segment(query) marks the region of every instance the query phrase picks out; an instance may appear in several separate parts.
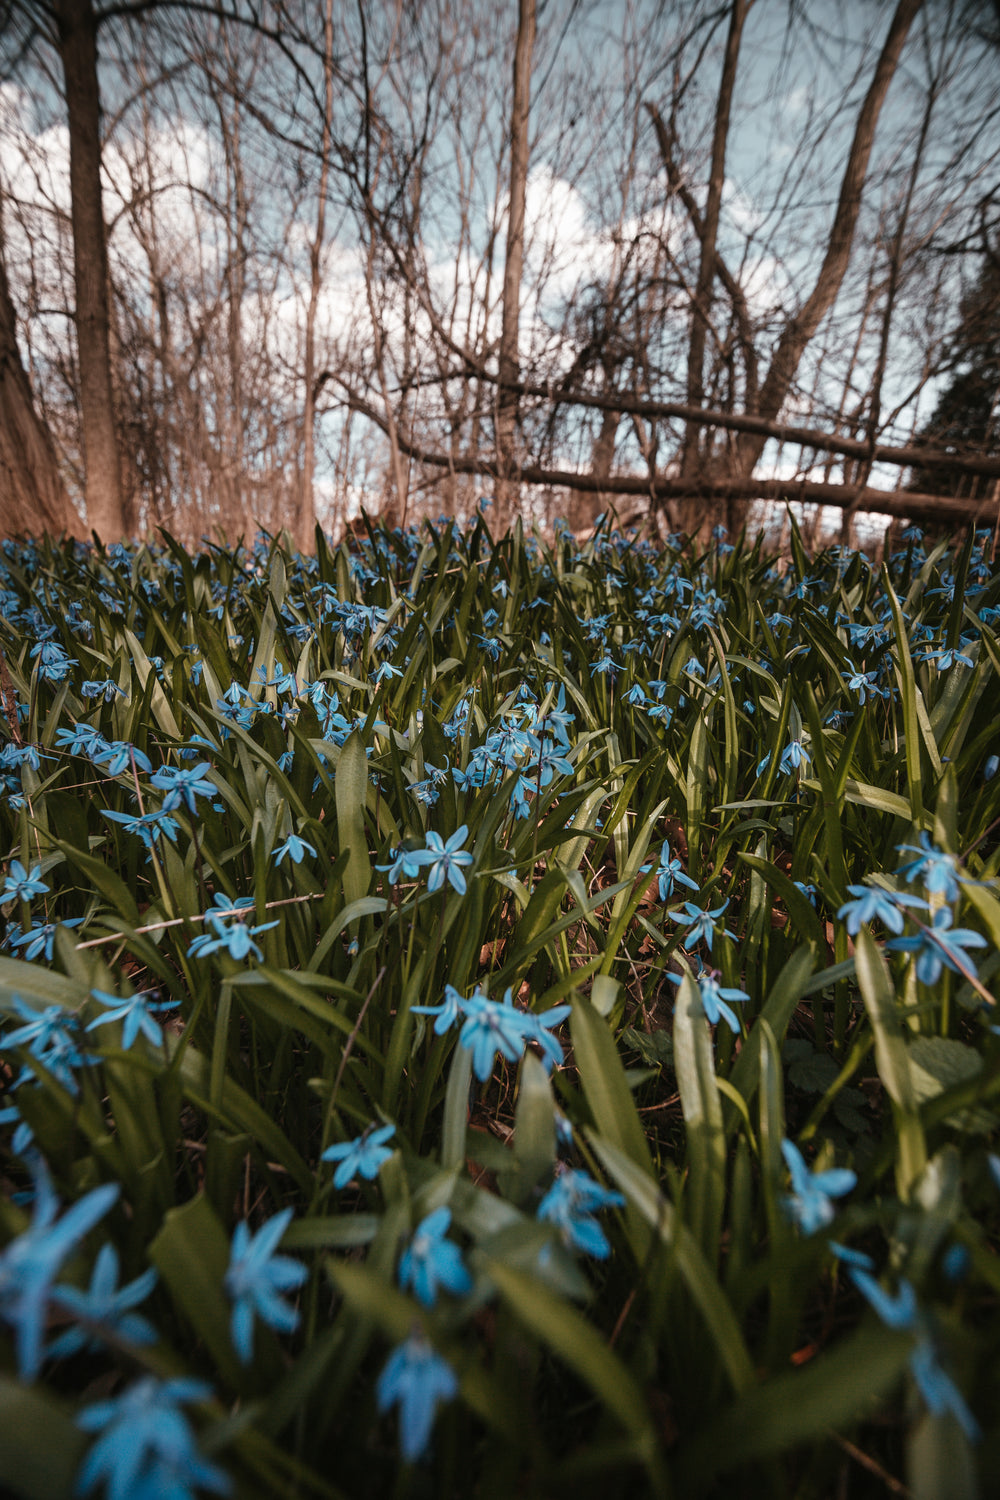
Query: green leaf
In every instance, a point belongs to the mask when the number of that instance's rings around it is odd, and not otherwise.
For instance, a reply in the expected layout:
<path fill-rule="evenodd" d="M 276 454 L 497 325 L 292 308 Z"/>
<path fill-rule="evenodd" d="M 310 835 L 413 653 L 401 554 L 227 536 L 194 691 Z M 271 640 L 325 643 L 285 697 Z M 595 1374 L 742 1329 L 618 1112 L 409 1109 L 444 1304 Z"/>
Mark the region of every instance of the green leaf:
<path fill-rule="evenodd" d="M 513 1144 L 514 1170 L 506 1194 L 521 1205 L 527 1200 L 536 1186 L 551 1175 L 556 1159 L 555 1106 L 550 1079 L 540 1059 L 528 1051 L 522 1062 L 519 1075 Z"/>
<path fill-rule="evenodd" d="M 230 1331 L 231 1305 L 223 1290 L 223 1281 L 229 1262 L 229 1239 L 205 1196 L 199 1195 L 180 1208 L 172 1209 L 165 1215 L 163 1227 L 149 1248 L 149 1256 L 169 1289 L 175 1305 L 184 1317 L 195 1336 L 205 1344 L 222 1378 L 230 1386 L 239 1390 L 245 1382 L 245 1373 L 233 1348 Z"/>
<path fill-rule="evenodd" d="M 345 742 L 337 762 L 334 781 L 339 845 L 341 852 L 347 848 L 349 856 L 343 879 L 345 901 L 349 903 L 360 900 L 367 895 L 371 877 L 371 870 L 364 816 L 368 784 L 368 768 L 364 745 L 360 732 L 355 729 Z"/>
<path fill-rule="evenodd" d="M 938 1097 L 948 1089 L 967 1083 L 983 1073 L 983 1058 L 973 1048 L 957 1040 L 936 1036 L 913 1038 L 907 1050 L 915 1098 L 920 1105 Z M 995 1116 L 983 1109 L 972 1109 L 950 1115 L 945 1123 L 951 1128 L 988 1133 L 996 1123 Z"/>
<path fill-rule="evenodd" d="M 908 1362 L 912 1346 L 911 1336 L 869 1324 L 799 1370 L 778 1375 L 744 1394 L 728 1408 L 713 1414 L 709 1422 L 683 1445 L 677 1460 L 678 1494 L 695 1494 L 707 1488 L 722 1473 L 746 1470 L 746 1465 L 783 1454 L 871 1414 L 898 1382 Z"/>
<path fill-rule="evenodd" d="M 592 1391 L 632 1438 L 636 1455 L 648 1468 L 661 1493 L 666 1487 L 656 1434 L 642 1391 L 623 1363 L 584 1316 L 572 1306 L 554 1297 L 537 1279 L 498 1261 L 484 1257 L 485 1268 L 501 1295 L 528 1329 L 555 1352 Z"/>
<path fill-rule="evenodd" d="M 574 997 L 570 1026 L 576 1064 L 579 1070 L 584 1093 L 596 1127 L 602 1136 L 627 1155 L 640 1168 L 653 1177 L 652 1162 L 644 1131 L 638 1116 L 622 1063 L 610 1029 L 588 1000 Z"/>
<path fill-rule="evenodd" d="M 946 1495 L 948 1500 L 980 1500 L 981 1493 L 975 1451 L 957 1419 L 949 1411 L 937 1416 L 925 1411 L 907 1434 L 906 1457 L 906 1470 L 911 1500 L 939 1500 Z"/>
<path fill-rule="evenodd" d="M 685 973 L 682 978 L 674 1010 L 674 1065 L 685 1123 L 688 1157 L 688 1180 L 686 1194 L 692 1230 L 709 1262 L 718 1255 L 726 1177 L 725 1142 L 721 1102 L 715 1076 L 712 1035 L 704 1011 L 699 990 L 690 974 Z"/>
<path fill-rule="evenodd" d="M 754 1368 L 733 1309 L 695 1238 L 653 1180 L 612 1144 L 595 1133 L 588 1132 L 588 1139 L 607 1173 L 632 1206 L 672 1252 L 674 1263 L 703 1319 L 733 1389 L 738 1392 L 752 1387 L 755 1380 Z"/>
<path fill-rule="evenodd" d="M 862 926 L 855 939 L 855 962 L 859 985 L 875 1036 L 875 1057 L 878 1073 L 892 1101 L 898 1136 L 897 1187 L 901 1198 L 905 1201 L 926 1163 L 926 1148 L 906 1045 L 897 1010 L 895 991 L 883 956 L 868 930 Z"/>
<path fill-rule="evenodd" d="M 39 1386 L 28 1386 L 0 1373 L 0 1472 L 5 1490 L 24 1500 L 68 1500 L 74 1493 L 74 1481 L 89 1440 L 75 1425 L 67 1411 Z"/>

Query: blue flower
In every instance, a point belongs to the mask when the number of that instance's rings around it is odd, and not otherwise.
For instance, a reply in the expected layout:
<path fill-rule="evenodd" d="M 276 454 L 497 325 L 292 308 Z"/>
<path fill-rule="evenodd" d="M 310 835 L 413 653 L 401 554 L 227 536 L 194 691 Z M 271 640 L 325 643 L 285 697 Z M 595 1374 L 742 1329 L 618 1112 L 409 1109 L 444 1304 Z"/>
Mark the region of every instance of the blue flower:
<path fill-rule="evenodd" d="M 849 1192 L 856 1186 L 857 1176 L 852 1170 L 835 1168 L 820 1172 L 810 1171 L 797 1147 L 790 1140 L 784 1140 L 780 1147 L 791 1176 L 792 1194 L 783 1197 L 782 1202 L 785 1209 L 807 1236 L 823 1228 L 833 1220 L 836 1211 L 831 1200 Z"/>
<path fill-rule="evenodd" d="M 383 1412 L 398 1404 L 400 1419 L 400 1441 L 403 1458 L 413 1463 L 427 1451 L 438 1403 L 452 1399 L 458 1391 L 458 1381 L 450 1366 L 433 1348 L 422 1334 L 415 1332 L 409 1339 L 394 1350 L 378 1379 L 376 1389 L 378 1409 Z"/>
<path fill-rule="evenodd" d="M 519 1012 L 522 1028 L 526 1042 L 537 1044 L 542 1053 L 542 1061 L 546 1071 L 550 1072 L 553 1064 L 559 1065 L 564 1061 L 563 1045 L 551 1034 L 551 1028 L 560 1024 L 571 1012 L 571 1005 L 558 1005 L 540 1013 L 528 1010 Z"/>
<path fill-rule="evenodd" d="M 728 897 L 718 908 L 703 911 L 692 902 L 685 902 L 682 911 L 668 913 L 671 920 L 688 926 L 689 930 L 685 936 L 683 946 L 687 952 L 703 939 L 711 953 L 714 931 L 714 923 L 727 909 L 729 902 Z M 733 934 L 723 927 L 723 935 L 733 938 Z"/>
<path fill-rule="evenodd" d="M 105 767 L 112 778 L 134 768 L 147 772 L 151 772 L 151 762 L 146 754 L 127 741 L 115 741 L 95 745 L 91 753 L 91 758 L 94 763 Z"/>
<path fill-rule="evenodd" d="M 70 668 L 78 664 L 78 660 L 69 658 L 63 647 L 56 641 L 42 641 L 31 649 L 30 658 L 37 660 L 37 672 L 40 679 L 52 681 L 62 681 L 68 674 Z"/>
<path fill-rule="evenodd" d="M 429 868 L 427 888 L 430 893 L 441 889 L 446 878 L 457 893 L 464 894 L 468 888 L 461 868 L 473 865 L 474 855 L 461 847 L 468 834 L 468 826 L 463 824 L 445 843 L 437 832 L 428 832 L 425 849 L 417 852 L 420 862 Z"/>
<path fill-rule="evenodd" d="M 26 1045 L 32 1057 L 44 1065 L 74 1096 L 79 1091 L 72 1069 L 89 1064 L 92 1060 L 80 1052 L 77 1035 L 77 1017 L 56 1004 L 39 1011 L 15 995 L 13 999 L 14 1008 L 26 1023 L 0 1040 L 0 1050 Z M 17 1080 L 18 1085 L 32 1076 L 30 1069 L 25 1069 Z"/>
<path fill-rule="evenodd" d="M 293 833 L 288 836 L 285 842 L 274 850 L 273 857 L 275 864 L 280 864 L 285 857 L 289 855 L 295 865 L 301 863 L 307 851 L 315 859 L 317 851 L 314 846 L 297 835 Z"/>
<path fill-rule="evenodd" d="M 219 951 L 225 951 L 234 959 L 241 961 L 251 953 L 261 962 L 264 954 L 253 938 L 277 926 L 277 921 L 250 926 L 241 921 L 229 924 L 221 913 L 208 912 L 206 917 L 213 933 L 203 933 L 194 939 L 187 950 L 187 955 L 203 957 Z"/>
<path fill-rule="evenodd" d="M 39 1371 L 43 1354 L 43 1336 L 55 1278 L 63 1262 L 119 1198 L 118 1184 L 107 1184 L 92 1190 L 67 1210 L 57 1222 L 59 1206 L 44 1162 L 39 1157 L 34 1167 L 35 1187 L 32 1223 L 0 1252 L 0 1318 L 14 1330 L 19 1371 L 23 1379 L 32 1380 Z"/>
<path fill-rule="evenodd" d="M 411 1013 L 432 1015 L 436 1017 L 433 1029 L 436 1035 L 444 1035 L 466 1012 L 466 1001 L 452 985 L 446 983 L 444 1001 L 436 1006 L 411 1006 Z"/>
<path fill-rule="evenodd" d="M 924 906 L 919 898 L 904 893 L 890 892 L 875 886 L 850 884 L 846 889 L 856 899 L 841 906 L 836 913 L 839 919 L 846 919 L 848 933 L 853 936 L 857 934 L 862 924 L 877 920 L 894 933 L 901 933 L 904 925 L 903 906 Z"/>
<path fill-rule="evenodd" d="M 224 1289 L 234 1304 L 231 1321 L 231 1337 L 240 1360 L 248 1364 L 252 1358 L 254 1315 L 258 1316 L 269 1326 L 284 1334 L 294 1331 L 299 1321 L 299 1313 L 284 1301 L 281 1294 L 299 1286 L 308 1278 L 308 1268 L 290 1257 L 276 1254 L 277 1247 L 293 1215 L 293 1209 L 287 1208 L 274 1216 L 252 1236 L 245 1221 L 238 1223 L 233 1234 L 229 1265 L 224 1278 Z"/>
<path fill-rule="evenodd" d="M 195 1489 L 201 1488 L 225 1495 L 232 1488 L 228 1475 L 202 1458 L 181 1403 L 208 1400 L 212 1390 L 203 1382 L 185 1377 L 163 1381 L 145 1375 L 118 1397 L 85 1407 L 75 1419 L 84 1432 L 101 1433 L 89 1451 L 77 1478 L 76 1491 L 85 1496 L 106 1480 L 106 1500 L 193 1500 Z"/>
<path fill-rule="evenodd" d="M 377 870 L 387 872 L 389 885 L 396 885 L 402 877 L 411 880 L 418 878 L 425 860 L 424 856 L 427 851 L 420 849 L 407 849 L 400 847 L 394 850 L 390 863 L 376 865 Z"/>
<path fill-rule="evenodd" d="M 783 752 L 779 766 L 780 772 L 787 773 L 804 765 L 808 765 L 811 757 L 799 739 L 792 738 Z"/>
<path fill-rule="evenodd" d="M 560 1173 L 538 1206 L 537 1218 L 554 1225 L 567 1248 L 576 1248 L 597 1258 L 606 1258 L 610 1253 L 610 1244 L 602 1228 L 593 1215 L 599 1209 L 624 1205 L 625 1200 L 620 1193 L 606 1189 L 584 1172 L 567 1168 Z"/>
<path fill-rule="evenodd" d="M 920 831 L 920 847 L 907 845 L 898 846 L 898 852 L 910 852 L 916 854 L 917 858 L 900 867 L 897 873 L 912 883 L 918 876 L 929 893 L 942 894 L 948 902 L 957 899 L 960 889 L 959 882 L 965 879 L 959 872 L 956 857 L 948 852 L 937 848 L 931 841 L 926 831 Z"/>
<path fill-rule="evenodd" d="M 340 1162 L 333 1177 L 333 1187 L 339 1190 L 346 1186 L 356 1174 L 370 1181 L 376 1178 L 382 1164 L 393 1154 L 385 1144 L 395 1132 L 395 1124 L 389 1124 L 377 1128 L 370 1126 L 358 1137 L 351 1141 L 338 1143 L 327 1148 L 321 1155 L 321 1160 Z"/>
<path fill-rule="evenodd" d="M 152 787 L 168 792 L 162 803 L 163 810 L 169 812 L 183 804 L 192 815 L 196 812 L 196 797 L 201 796 L 215 797 L 216 787 L 204 776 L 211 768 L 207 761 L 201 761 L 190 767 L 182 768 L 163 765 L 150 779 Z"/>
<path fill-rule="evenodd" d="M 127 833 L 139 837 L 148 849 L 152 848 L 157 837 L 165 836 L 172 842 L 176 843 L 179 829 L 176 819 L 169 813 L 161 809 L 140 815 L 108 810 L 103 810 L 101 816 L 122 825 Z"/>
<path fill-rule="evenodd" d="M 11 859 L 9 872 L 6 877 L 4 886 L 0 891 L 0 905 L 15 899 L 28 900 L 34 895 L 47 893 L 51 888 L 40 879 L 41 871 L 40 864 L 34 865 L 29 874 L 19 859 Z"/>
<path fill-rule="evenodd" d="M 703 1007 L 707 1018 L 711 1024 L 716 1024 L 723 1018 L 735 1035 L 741 1030 L 739 1020 L 727 1002 L 739 1003 L 750 1000 L 747 993 L 731 987 L 723 988 L 719 983 L 721 976 L 718 970 L 705 969 L 696 977 Z M 667 976 L 675 984 L 683 983 L 682 976 L 672 974 Z"/>
<path fill-rule="evenodd" d="M 85 681 L 81 686 L 81 692 L 84 697 L 90 699 L 102 697 L 106 703 L 111 703 L 117 696 L 127 696 L 115 681 L 108 679 Z"/>
<path fill-rule="evenodd" d="M 158 1278 L 157 1270 L 150 1269 L 125 1286 L 118 1287 L 119 1261 L 117 1250 L 111 1243 L 105 1243 L 98 1252 L 88 1289 L 84 1290 L 65 1284 L 54 1286 L 51 1296 L 52 1303 L 71 1314 L 82 1326 L 70 1329 L 55 1340 L 46 1352 L 49 1357 L 65 1357 L 89 1348 L 94 1351 L 109 1339 L 139 1346 L 156 1343 L 158 1335 L 147 1319 L 132 1310 L 149 1296 Z"/>
<path fill-rule="evenodd" d="M 956 647 L 952 648 L 941 647 L 936 649 L 929 650 L 921 654 L 918 659 L 922 661 L 934 661 L 941 672 L 950 670 L 955 664 L 959 663 L 971 669 L 974 665 L 974 660 Z"/>
<path fill-rule="evenodd" d="M 673 893 L 676 884 L 681 884 L 693 891 L 698 892 L 698 884 L 685 873 L 680 858 L 671 856 L 669 841 L 664 839 L 661 849 L 659 863 L 657 870 L 659 899 L 665 902 Z M 642 873 L 648 872 L 653 866 L 646 865 L 640 868 Z"/>
<path fill-rule="evenodd" d="M 102 1025 L 115 1021 L 121 1021 L 123 1025 L 121 1044 L 125 1051 L 130 1049 L 140 1032 L 155 1046 L 161 1046 L 163 1039 L 161 1026 L 153 1019 L 153 1013 L 174 1009 L 174 1001 L 150 1002 L 144 992 L 123 998 L 98 989 L 92 989 L 91 994 L 105 1009 L 105 1013 L 89 1023 L 85 1029 L 89 1032 Z"/>
<path fill-rule="evenodd" d="M 10 936 L 10 947 L 15 948 L 22 948 L 24 960 L 33 961 L 42 953 L 47 961 L 51 961 L 53 956 L 54 938 L 57 925 L 68 927 L 76 927 L 82 922 L 83 918 L 61 919 L 61 924 L 54 923 L 43 923 L 35 924 L 26 931 Z"/>
<path fill-rule="evenodd" d="M 848 1274 L 881 1319 L 889 1328 L 914 1334 L 916 1342 L 910 1357 L 910 1370 L 928 1408 L 935 1416 L 951 1411 L 971 1442 L 980 1437 L 978 1425 L 955 1383 L 940 1364 L 928 1319 L 920 1312 L 914 1288 L 907 1280 L 900 1281 L 895 1298 L 889 1295 L 875 1278 L 864 1269 L 851 1269 Z"/>
<path fill-rule="evenodd" d="M 525 1036 L 523 1013 L 515 1009 L 510 1002 L 512 991 L 507 989 L 503 1003 L 495 1002 L 476 992 L 462 1005 L 466 1018 L 459 1038 L 462 1046 L 473 1053 L 473 1070 L 483 1083 L 490 1077 L 497 1051 L 510 1062 L 517 1062 L 524 1052 Z"/>
<path fill-rule="evenodd" d="M 944 966 L 958 973 L 976 972 L 975 964 L 965 949 L 972 947 L 981 948 L 988 946 L 987 941 L 982 935 L 969 929 L 951 928 L 952 916 L 951 910 L 943 906 L 934 913 L 931 926 L 923 925 L 916 936 L 892 938 L 886 945 L 891 950 L 915 953 L 916 957 L 916 975 L 921 982 L 929 986 L 936 984 Z"/>
<path fill-rule="evenodd" d="M 865 672 L 854 667 L 849 658 L 845 658 L 849 671 L 842 674 L 846 681 L 849 689 L 858 694 L 859 702 L 863 705 L 868 697 L 879 698 L 883 696 L 883 691 L 878 684 L 876 671 Z"/>
<path fill-rule="evenodd" d="M 104 738 L 95 727 L 81 721 L 70 727 L 63 727 L 57 730 L 54 743 L 55 748 L 63 750 L 72 755 L 85 755 L 92 759 L 94 750 L 106 744 Z"/>
<path fill-rule="evenodd" d="M 398 1276 L 400 1285 L 404 1290 L 411 1287 L 417 1299 L 426 1307 L 434 1306 L 440 1286 L 458 1297 L 472 1290 L 472 1279 L 462 1260 L 460 1249 L 446 1237 L 451 1221 L 451 1209 L 442 1205 L 421 1221 L 400 1261 Z"/>

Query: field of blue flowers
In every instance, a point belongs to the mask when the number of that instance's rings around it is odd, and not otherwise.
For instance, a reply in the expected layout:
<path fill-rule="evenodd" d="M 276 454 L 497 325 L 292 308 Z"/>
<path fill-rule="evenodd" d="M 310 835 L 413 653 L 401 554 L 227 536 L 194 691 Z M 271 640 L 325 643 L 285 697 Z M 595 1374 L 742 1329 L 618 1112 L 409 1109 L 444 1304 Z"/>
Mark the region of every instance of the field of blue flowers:
<path fill-rule="evenodd" d="M 471 525 L 368 530 L 306 558 L 267 538 L 237 548 L 3 543 L 0 569 L 0 1490 L 30 1499 L 189 1500 L 193 1497 L 471 1497 L 906 1496 L 970 1500 L 1000 1487 L 1000 1021 L 993 991 L 1000 962 L 1000 583 L 988 533 L 933 545 L 912 528 L 884 566 L 839 548 L 777 561 L 754 543 L 654 547 L 604 522 L 588 542 L 491 536 L 481 513 Z"/>

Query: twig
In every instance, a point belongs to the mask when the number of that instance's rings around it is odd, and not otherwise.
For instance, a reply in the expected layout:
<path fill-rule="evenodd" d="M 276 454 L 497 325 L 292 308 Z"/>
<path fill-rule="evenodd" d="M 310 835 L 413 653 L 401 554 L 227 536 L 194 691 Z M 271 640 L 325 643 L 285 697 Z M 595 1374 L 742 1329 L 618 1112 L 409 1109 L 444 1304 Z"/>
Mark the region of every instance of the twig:
<path fill-rule="evenodd" d="M 228 917 L 241 914 L 242 908 L 235 907 L 225 911 L 215 909 L 198 914 L 155 922 L 131 929 L 133 936 L 166 929 L 189 923 L 202 923 L 210 917 Z M 265 910 L 320 899 L 326 893 L 318 892 L 263 903 Z M 116 942 L 129 933 L 114 933 L 75 944 L 76 950 L 93 948 L 109 942 Z M 249 914 L 251 908 L 245 908 Z"/>

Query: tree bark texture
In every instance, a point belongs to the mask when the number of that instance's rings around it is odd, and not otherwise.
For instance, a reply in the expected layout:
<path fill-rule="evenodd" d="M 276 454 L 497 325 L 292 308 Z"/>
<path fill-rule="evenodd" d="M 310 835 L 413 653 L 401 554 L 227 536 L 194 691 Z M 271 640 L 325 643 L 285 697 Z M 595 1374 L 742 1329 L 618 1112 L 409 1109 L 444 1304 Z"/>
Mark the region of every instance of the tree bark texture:
<path fill-rule="evenodd" d="M 726 152 L 733 95 L 743 28 L 748 9 L 747 0 L 733 0 L 715 116 L 708 190 L 701 234 L 698 275 L 693 303 L 688 358 L 686 399 L 689 406 L 700 407 L 704 401 L 704 365 L 707 336 L 710 326 L 714 284 L 716 277 L 717 243 L 726 166 Z M 691 423 L 686 430 L 681 468 L 683 478 L 696 477 L 701 467 L 701 428 Z"/>
<path fill-rule="evenodd" d="M 124 532 L 120 455 L 115 424 L 110 349 L 109 281 L 106 236 L 101 191 L 100 108 L 97 69 L 97 20 L 91 0 L 56 0 L 57 45 L 63 69 L 70 147 L 71 212 L 74 246 L 75 315 L 80 383 L 79 395 L 85 458 L 85 493 L 88 526 L 107 542 L 119 540 Z"/>
<path fill-rule="evenodd" d="M 5 265 L 2 214 L 0 210 L 0 498 L 0 532 L 3 536 L 73 533 L 78 523 L 61 476 L 50 432 L 35 408 L 31 386 L 17 345 L 15 310 L 11 299 Z"/>
<path fill-rule="evenodd" d="M 320 173 L 314 238 L 310 244 L 310 287 L 305 329 L 304 378 L 305 387 L 302 436 L 303 452 L 295 531 L 298 546 L 305 552 L 313 546 L 316 515 L 314 487 L 315 463 L 316 366 L 315 335 L 322 281 L 322 260 L 332 141 L 332 122 L 334 103 L 333 0 L 325 0 L 324 21 L 324 104 Z"/>
<path fill-rule="evenodd" d="M 518 397 L 515 387 L 519 377 L 519 330 L 520 292 L 523 270 L 526 191 L 529 154 L 529 122 L 531 73 L 536 29 L 536 0 L 519 0 L 519 18 L 513 70 L 513 101 L 511 121 L 510 186 L 503 292 L 496 426 L 497 453 L 500 476 L 496 496 L 496 525 L 502 529 L 508 524 L 516 502 L 515 452 Z"/>

